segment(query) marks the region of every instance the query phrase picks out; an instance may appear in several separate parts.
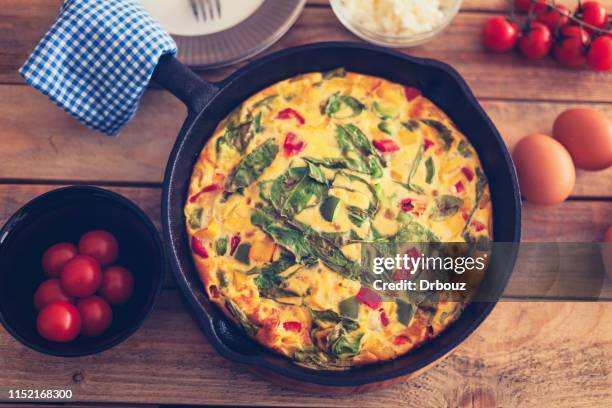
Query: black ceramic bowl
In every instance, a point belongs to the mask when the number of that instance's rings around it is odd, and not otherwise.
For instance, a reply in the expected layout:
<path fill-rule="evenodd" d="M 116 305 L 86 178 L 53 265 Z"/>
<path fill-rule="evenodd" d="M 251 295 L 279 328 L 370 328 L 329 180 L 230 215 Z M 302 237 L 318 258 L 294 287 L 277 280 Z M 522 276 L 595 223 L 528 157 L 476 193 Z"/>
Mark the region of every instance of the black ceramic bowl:
<path fill-rule="evenodd" d="M 100 352 L 116 345 L 126 339 L 139 328 L 157 301 L 162 288 L 165 265 L 165 257 L 158 231 L 141 209 L 119 194 L 95 187 L 79 186 L 58 189 L 39 196 L 25 205 L 12 216 L 0 231 L 0 320 L 9 333 L 26 346 L 43 353 L 60 356 L 82 356 Z M 69 343 L 56 343 L 45 340 L 36 332 L 36 321 L 37 313 L 33 305 L 33 295 L 38 285 L 46 279 L 41 268 L 41 258 L 45 248 L 62 241 L 77 243 L 82 234 L 93 229 L 104 229 L 114 234 L 120 244 L 119 257 L 116 264 L 127 267 L 134 274 L 135 284 L 133 296 L 125 305 L 113 307 L 113 323 L 105 333 L 95 339 L 81 336 Z"/>

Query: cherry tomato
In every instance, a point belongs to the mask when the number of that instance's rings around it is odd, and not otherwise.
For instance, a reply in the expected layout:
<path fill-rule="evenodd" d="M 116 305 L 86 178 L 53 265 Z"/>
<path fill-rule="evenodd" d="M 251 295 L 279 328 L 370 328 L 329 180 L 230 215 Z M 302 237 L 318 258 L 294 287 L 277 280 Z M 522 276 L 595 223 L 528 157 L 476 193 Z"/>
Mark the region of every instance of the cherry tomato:
<path fill-rule="evenodd" d="M 608 17 L 606 9 L 600 4 L 596 1 L 588 1 L 583 3 L 577 8 L 575 12 L 575 16 L 580 19 L 585 23 L 589 24 L 598 28 L 602 29 L 606 28 L 608 21 Z"/>
<path fill-rule="evenodd" d="M 92 296 L 78 301 L 77 306 L 81 319 L 81 332 L 84 336 L 91 337 L 96 337 L 102 334 L 110 327 L 113 318 L 113 314 L 110 306 L 105 300 L 97 296 Z"/>
<path fill-rule="evenodd" d="M 504 17 L 498 16 L 488 20 L 483 29 L 482 36 L 483 42 L 486 48 L 495 52 L 505 52 L 511 50 L 515 45 L 518 39 L 519 33 L 518 26 Z"/>
<path fill-rule="evenodd" d="M 67 342 L 71 341 L 77 337 L 81 328 L 81 319 L 77 308 L 71 303 L 64 301 L 56 301 L 43 308 L 39 314 L 37 320 L 37 331 L 45 339 L 56 342 Z"/>
<path fill-rule="evenodd" d="M 560 31 L 560 38 L 554 48 L 554 53 L 555 57 L 563 66 L 570 67 L 578 67 L 582 65 L 586 62 L 586 48 L 588 47 L 590 40 L 589 34 L 583 29 L 577 26 L 565 26 Z"/>
<path fill-rule="evenodd" d="M 42 266 L 44 273 L 47 277 L 54 278 L 59 277 L 62 266 L 68 261 L 78 254 L 76 246 L 70 243 L 62 242 L 51 246 L 43 253 L 42 260 Z"/>
<path fill-rule="evenodd" d="M 521 53 L 530 59 L 540 59 L 546 56 L 550 51 L 552 44 L 552 36 L 548 27 L 542 23 L 538 22 L 532 22 L 529 26 L 527 32 L 522 35 L 519 41 L 519 46 Z"/>
<path fill-rule="evenodd" d="M 587 61 L 590 67 L 599 71 L 608 71 L 612 70 L 612 37 L 608 36 L 601 36 L 593 41 L 591 44 L 587 54 Z"/>
<path fill-rule="evenodd" d="M 99 262 L 101 266 L 107 266 L 115 262 L 118 256 L 118 243 L 115 237 L 109 232 L 101 230 L 94 230 L 86 233 L 80 238 L 78 246 L 80 254 L 88 255 L 94 258 Z"/>
<path fill-rule="evenodd" d="M 568 24 L 569 21 L 570 11 L 568 8 L 560 4 L 556 4 L 556 8 L 548 7 L 543 11 L 537 14 L 537 21 L 538 21 L 544 24 L 549 28 L 551 32 L 555 32 L 558 29 Z"/>
<path fill-rule="evenodd" d="M 73 303 L 75 299 L 65 293 L 58 278 L 52 278 L 54 279 L 49 279 L 40 284 L 35 293 L 33 300 L 36 310 L 39 311 L 46 306 L 55 301 L 61 300 Z"/>
<path fill-rule="evenodd" d="M 527 13 L 531 11 L 536 14 L 545 10 L 547 6 L 547 0 L 515 0 L 514 3 L 516 11 L 522 13 Z"/>
<path fill-rule="evenodd" d="M 61 285 L 65 292 L 69 295 L 81 298 L 90 296 L 96 292 L 100 286 L 102 279 L 102 274 L 100 266 L 97 260 L 89 256 L 83 255 L 78 255 L 64 265 L 60 274 Z"/>
<path fill-rule="evenodd" d="M 113 266 L 104 270 L 100 291 L 100 295 L 112 305 L 124 304 L 132 295 L 134 287 L 134 277 L 126 268 L 119 266 Z"/>

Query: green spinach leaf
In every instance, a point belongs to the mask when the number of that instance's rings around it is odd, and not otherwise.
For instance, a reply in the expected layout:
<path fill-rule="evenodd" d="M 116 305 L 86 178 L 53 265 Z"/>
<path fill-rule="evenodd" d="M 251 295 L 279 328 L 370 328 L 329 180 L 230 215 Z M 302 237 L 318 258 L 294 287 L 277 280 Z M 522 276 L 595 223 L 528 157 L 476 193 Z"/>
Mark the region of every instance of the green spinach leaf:
<path fill-rule="evenodd" d="M 463 203 L 462 199 L 458 197 L 450 195 L 443 195 L 435 200 L 433 209 L 430 218 L 435 221 L 438 221 L 446 219 L 456 214 Z"/>
<path fill-rule="evenodd" d="M 272 137 L 247 155 L 236 167 L 226 183 L 225 190 L 231 192 L 235 192 L 247 187 L 259 178 L 264 171 L 273 161 L 278 153 L 279 148 Z"/>
<path fill-rule="evenodd" d="M 426 176 L 426 183 L 431 184 L 432 181 L 435 174 L 435 167 L 433 161 L 434 160 L 430 157 L 426 160 L 425 164 L 427 173 Z"/>
<path fill-rule="evenodd" d="M 446 151 L 450 150 L 454 139 L 451 132 L 449 128 L 441 122 L 433 119 L 421 119 L 422 122 L 435 130 L 440 140 L 441 140 Z"/>

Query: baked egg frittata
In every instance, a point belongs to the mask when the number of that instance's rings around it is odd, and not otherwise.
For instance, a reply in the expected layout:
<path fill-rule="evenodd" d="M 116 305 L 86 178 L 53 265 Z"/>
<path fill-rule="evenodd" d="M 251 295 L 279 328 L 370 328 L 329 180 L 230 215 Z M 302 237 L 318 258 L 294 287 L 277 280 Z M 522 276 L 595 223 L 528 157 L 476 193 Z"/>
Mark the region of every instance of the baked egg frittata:
<path fill-rule="evenodd" d="M 487 181 L 475 150 L 446 115 L 416 89 L 378 78 L 339 70 L 305 74 L 275 84 L 249 98 L 222 121 L 202 151 L 194 168 L 185 207 L 186 222 L 193 258 L 209 298 L 253 339 L 302 365 L 316 369 L 338 369 L 394 359 L 440 333 L 458 317 L 467 302 L 441 298 L 425 306 L 407 296 L 384 301 L 362 276 L 362 244 L 374 242 L 472 242 L 492 238 L 492 207 Z"/>

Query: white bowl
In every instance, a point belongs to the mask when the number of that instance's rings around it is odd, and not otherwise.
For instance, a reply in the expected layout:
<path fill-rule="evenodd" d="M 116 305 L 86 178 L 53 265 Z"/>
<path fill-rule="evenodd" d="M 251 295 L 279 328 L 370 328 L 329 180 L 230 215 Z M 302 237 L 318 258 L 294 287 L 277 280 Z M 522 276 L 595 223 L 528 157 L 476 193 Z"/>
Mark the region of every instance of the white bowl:
<path fill-rule="evenodd" d="M 341 0 L 330 0 L 330 4 L 336 16 L 345 27 L 357 36 L 371 43 L 387 47 L 398 48 L 413 47 L 428 42 L 443 31 L 451 22 L 457 14 L 462 4 L 462 0 L 447 0 L 443 8 L 444 16 L 443 20 L 432 29 L 424 32 L 407 35 L 395 35 L 383 32 L 374 31 L 366 27 L 360 22 L 355 20 L 348 16 Z"/>

